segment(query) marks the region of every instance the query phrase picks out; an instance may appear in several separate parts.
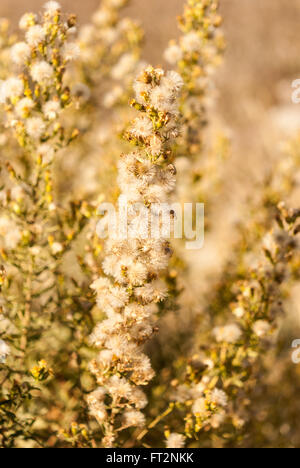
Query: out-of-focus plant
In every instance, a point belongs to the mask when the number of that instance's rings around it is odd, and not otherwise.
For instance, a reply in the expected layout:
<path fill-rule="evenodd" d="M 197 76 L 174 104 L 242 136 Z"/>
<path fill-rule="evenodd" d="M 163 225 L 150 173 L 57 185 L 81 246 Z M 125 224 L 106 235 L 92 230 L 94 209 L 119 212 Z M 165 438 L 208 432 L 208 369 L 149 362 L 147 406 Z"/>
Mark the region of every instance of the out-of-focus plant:
<path fill-rule="evenodd" d="M 135 75 L 138 63 L 140 59 L 140 45 L 143 37 L 143 33 L 139 25 L 129 18 L 122 18 L 120 14 L 122 10 L 129 2 L 129 0 L 103 0 L 99 8 L 92 16 L 92 22 L 81 27 L 79 31 L 78 44 L 81 50 L 81 57 L 78 63 L 78 72 L 82 82 L 88 85 L 91 90 L 95 93 L 95 97 L 104 108 L 110 109 L 118 102 L 127 103 L 126 97 L 126 93 Z"/>
<path fill-rule="evenodd" d="M 65 193 L 73 189 L 86 197 L 93 197 L 97 194 L 104 193 L 106 198 L 111 198 L 115 197 L 116 160 L 120 150 L 120 140 L 119 136 L 124 126 L 130 119 L 128 112 L 128 101 L 132 94 L 132 83 L 141 67 L 140 57 L 143 34 L 141 27 L 135 22 L 129 18 L 121 15 L 123 9 L 130 1 L 124 0 L 115 1 L 105 0 L 92 16 L 90 23 L 81 26 L 78 30 L 77 44 L 81 51 L 79 59 L 69 71 L 67 79 L 72 85 L 73 93 L 81 109 L 80 116 L 76 121 L 81 133 L 80 142 L 77 146 L 73 156 L 71 164 L 63 158 L 64 172 L 69 174 L 68 184 L 62 183 L 62 189 Z"/>
<path fill-rule="evenodd" d="M 233 446 L 248 444 L 256 440 L 255 429 L 260 430 L 259 423 L 254 430 L 255 409 L 252 404 L 261 392 L 263 376 L 270 372 L 270 368 L 264 365 L 264 356 L 269 356 L 269 366 L 272 359 L 272 353 L 265 354 L 270 348 L 275 349 L 276 339 L 283 314 L 283 303 L 290 293 L 292 284 L 299 279 L 299 248 L 297 237 L 299 230 L 299 210 L 287 210 L 282 202 L 278 202 L 283 198 L 291 199 L 299 184 L 299 144 L 297 137 L 286 145 L 283 155 L 284 159 L 275 165 L 262 186 L 257 187 L 259 196 L 252 202 L 248 226 L 240 226 L 240 240 L 234 247 L 235 255 L 225 267 L 224 274 L 218 280 L 215 288 L 208 292 L 207 309 L 199 316 L 198 335 L 195 348 L 183 379 L 173 381 L 178 409 L 184 404 L 192 410 L 186 420 L 186 430 L 188 437 L 195 438 L 201 446 L 208 446 L 214 443 L 220 446 L 228 444 Z M 221 386 L 224 397 L 223 408 L 210 408 L 210 394 L 216 386 Z M 257 245 L 263 243 L 265 260 L 257 264 L 258 253 Z M 206 345 L 207 341 L 212 339 L 220 344 Z M 274 216 L 277 221 L 277 229 L 272 228 Z M 283 359 L 278 357 L 277 361 L 284 362 L 287 367 L 292 367 Z M 234 321 L 228 317 L 230 309 L 234 316 Z M 183 363 L 180 357 L 177 363 L 180 369 Z M 197 413 L 203 404 L 203 412 Z M 214 327 L 213 338 L 210 330 Z M 195 395 L 200 388 L 198 399 Z M 274 407 L 274 418 L 277 411 Z"/>
<path fill-rule="evenodd" d="M 74 267 L 66 271 L 66 257 L 73 251 L 73 261 L 76 265 L 76 241 L 95 209 L 83 202 L 75 200 L 65 205 L 56 200 L 53 185 L 53 163 L 57 152 L 70 146 L 79 133 L 76 128 L 64 127 L 63 119 L 65 110 L 73 104 L 70 89 L 64 84 L 64 74 L 69 62 L 77 58 L 79 51 L 76 43 L 68 41 L 68 31 L 75 26 L 75 18 L 71 16 L 65 20 L 62 16 L 59 3 L 49 1 L 40 20 L 36 14 L 25 14 L 19 24 L 25 33 L 25 41 L 14 44 L 10 52 L 17 70 L 1 83 L 1 99 L 6 115 L 6 126 L 10 131 L 10 140 L 19 142 L 18 165 L 8 162 L 2 168 L 6 175 L 6 182 L 1 192 L 1 247 L 2 267 L 1 300 L 2 316 L 1 339 L 10 346 L 10 354 L 5 366 L 1 368 L 1 408 L 7 417 L 13 417 L 13 423 L 1 426 L 3 444 L 8 439 L 10 445 L 19 444 L 21 439 L 31 438 L 43 444 L 60 426 L 60 410 L 66 405 L 70 412 L 82 407 L 72 393 L 71 381 L 76 381 L 76 393 L 80 392 L 81 366 L 80 351 L 91 325 L 90 309 L 94 303 L 88 292 L 73 273 Z M 41 393 L 33 387 L 34 379 L 40 387 L 40 382 L 49 381 Z M 53 365 L 56 373 L 55 380 L 46 363 L 45 358 Z M 69 372 L 59 375 L 68 362 Z M 10 425 L 22 428 L 13 433 Z M 12 404 L 15 411 L 8 410 Z"/>
<path fill-rule="evenodd" d="M 284 309 L 282 302 L 287 290 L 287 284 L 292 280 L 293 272 L 299 263 L 299 250 L 297 240 L 299 232 L 299 210 L 287 210 L 283 204 L 279 204 L 275 228 L 264 238 L 263 245 L 264 257 L 255 268 L 246 273 L 242 279 L 234 284 L 233 299 L 230 303 L 232 319 L 228 316 L 229 311 L 224 312 L 213 329 L 202 329 L 200 345 L 201 353 L 197 352 L 192 356 L 182 383 L 174 381 L 174 400 L 180 414 L 184 414 L 185 427 L 181 430 L 184 435 L 203 447 L 219 436 L 222 445 L 234 443 L 239 444 L 243 426 L 247 424 L 249 417 L 248 411 L 251 404 L 251 394 L 259 377 L 264 355 L 274 342 L 274 336 Z"/>
<path fill-rule="evenodd" d="M 194 156 L 198 157 L 202 147 L 202 138 L 201 129 L 206 125 L 206 104 L 210 97 L 208 92 L 211 85 L 211 77 L 221 60 L 224 48 L 224 38 L 220 30 L 222 19 L 218 12 L 219 5 L 217 0 L 188 0 L 184 13 L 179 19 L 180 28 L 183 34 L 178 42 L 172 41 L 165 52 L 165 58 L 172 66 L 176 65 L 184 81 L 183 95 L 181 101 L 181 108 L 184 119 L 184 124 L 182 138 L 179 142 L 181 152 L 185 157 Z"/>
<path fill-rule="evenodd" d="M 279 163 L 274 165 L 263 184 L 257 186 L 257 195 L 248 206 L 249 222 L 239 225 L 240 239 L 233 247 L 233 254 L 225 266 L 223 274 L 217 279 L 216 284 L 204 299 L 202 306 L 204 312 L 200 314 L 197 320 L 195 341 L 186 371 L 179 379 L 175 378 L 172 382 L 175 390 L 171 391 L 176 407 L 182 411 L 185 406 L 185 427 L 181 434 L 172 433 L 172 440 L 178 440 L 178 447 L 185 434 L 189 439 L 192 446 L 249 446 L 261 436 L 259 422 L 255 425 L 254 421 L 260 411 L 255 411 L 255 402 L 263 390 L 263 380 L 269 373 L 272 360 L 276 359 L 278 367 L 284 365 L 290 370 L 291 366 L 284 358 L 276 357 L 276 341 L 284 312 L 284 303 L 291 292 L 292 285 L 299 279 L 299 246 L 297 237 L 299 233 L 299 210 L 285 208 L 282 198 L 292 199 L 299 186 L 299 138 L 294 138 L 285 145 L 285 150 Z M 175 363 L 173 376 L 182 369 L 186 360 L 179 357 Z M 263 243 L 263 258 L 258 254 Z M 212 401 L 212 394 L 216 398 L 220 397 L 218 402 Z M 285 374 L 291 378 L 292 372 L 287 370 Z M 277 410 L 274 406 L 273 416 L 275 419 Z M 282 370 L 277 375 L 285 375 Z M 166 437 L 171 432 L 167 428 Z M 274 217 L 277 221 L 274 228 Z M 269 388 L 264 384 L 265 391 Z"/>
<path fill-rule="evenodd" d="M 216 68 L 220 65 L 225 47 L 224 37 L 221 31 L 222 19 L 219 13 L 219 2 L 215 0 L 187 0 L 183 15 L 179 17 L 179 25 L 182 35 L 178 41 L 171 41 L 164 54 L 165 58 L 172 66 L 177 65 L 177 69 L 183 78 L 184 84 L 181 102 L 181 112 L 183 117 L 182 134 L 178 141 L 177 153 L 179 158 L 180 170 L 182 167 L 182 189 L 179 184 L 183 197 L 187 195 L 185 187 L 193 186 L 195 197 L 204 201 L 211 200 L 212 196 L 220 183 L 221 168 L 228 155 L 229 139 L 224 131 L 211 132 L 210 137 L 206 130 L 208 123 L 207 109 L 213 101 L 213 78 Z"/>
<path fill-rule="evenodd" d="M 5 18 L 0 18 L 0 60 L 1 58 L 0 65 L 0 80 L 6 79 L 7 75 L 7 71 L 9 66 L 11 62 L 10 51 L 11 46 L 15 43 L 16 39 L 16 35 L 12 34 L 10 31 L 10 22 Z"/>

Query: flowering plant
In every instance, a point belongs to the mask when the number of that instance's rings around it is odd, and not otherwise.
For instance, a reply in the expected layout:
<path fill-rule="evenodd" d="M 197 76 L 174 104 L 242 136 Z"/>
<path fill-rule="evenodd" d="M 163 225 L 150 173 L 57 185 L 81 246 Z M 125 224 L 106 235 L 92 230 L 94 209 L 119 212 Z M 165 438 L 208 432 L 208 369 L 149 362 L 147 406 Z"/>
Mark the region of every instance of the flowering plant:
<path fill-rule="evenodd" d="M 220 221 L 213 221 L 210 208 L 206 228 L 208 240 L 201 252 L 184 252 L 182 241 L 173 241 L 164 226 L 164 219 L 173 220 L 179 215 L 175 208 L 186 202 L 204 201 L 212 207 L 227 181 L 222 163 L 231 152 L 226 130 L 219 133 L 209 105 L 213 102 L 213 73 L 223 57 L 224 40 L 218 0 L 188 0 L 179 21 L 181 36 L 160 53 L 174 70 L 150 66 L 142 60 L 144 34 L 140 25 L 122 14 L 130 0 L 104 0 L 87 25 L 78 26 L 75 15 L 65 15 L 58 1 L 49 1 L 41 14 L 25 13 L 19 23 L 19 34 L 11 34 L 8 20 L 0 19 L 0 422 L 0 447 L 149 448 L 244 447 L 275 444 L 286 446 L 294 418 L 292 403 L 298 389 L 282 334 L 299 275 L 299 208 L 296 203 L 299 180 L 299 138 L 290 139 L 280 160 L 256 188 L 238 222 L 230 225 L 231 240 L 225 260 L 217 253 L 216 240 L 220 233 Z M 285 382 L 280 395 L 285 403 L 286 423 L 282 426 L 276 399 L 282 378 Z M 181 222 L 197 225 L 197 217 L 190 211 Z M 114 207 L 114 224 L 102 206 Z M 103 226 L 110 227 L 106 241 L 99 234 Z M 299 445 L 297 427 L 293 434 L 293 445 Z M 205 269 L 205 254 L 212 270 L 210 276 Z M 222 251 L 227 237 L 221 232 Z M 273 405 L 266 411 L 266 397 Z"/>

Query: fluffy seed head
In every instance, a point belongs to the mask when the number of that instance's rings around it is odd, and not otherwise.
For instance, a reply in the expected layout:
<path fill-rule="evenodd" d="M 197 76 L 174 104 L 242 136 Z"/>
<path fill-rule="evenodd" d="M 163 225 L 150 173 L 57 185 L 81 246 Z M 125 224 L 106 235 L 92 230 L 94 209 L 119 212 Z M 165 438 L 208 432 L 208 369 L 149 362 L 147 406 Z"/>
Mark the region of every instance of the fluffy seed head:
<path fill-rule="evenodd" d="M 57 117 L 61 110 L 61 108 L 60 103 L 56 100 L 51 100 L 44 104 L 43 109 L 44 114 L 47 119 L 49 120 L 53 120 Z"/>
<path fill-rule="evenodd" d="M 21 18 L 19 22 L 19 26 L 21 30 L 25 30 L 31 27 L 36 24 L 37 19 L 37 15 L 33 13 L 25 13 Z"/>
<path fill-rule="evenodd" d="M 48 1 L 44 6 L 45 12 L 50 15 L 54 15 L 59 11 L 61 10 L 61 6 L 58 2 L 54 1 Z"/>
<path fill-rule="evenodd" d="M 182 59 L 183 55 L 182 49 L 177 45 L 175 44 L 171 44 L 166 50 L 164 54 L 164 59 L 165 57 L 166 61 L 172 65 L 174 65 L 176 64 Z"/>
<path fill-rule="evenodd" d="M 62 53 L 65 61 L 68 62 L 76 60 L 80 55 L 80 47 L 74 42 L 69 42 L 64 45 Z"/>
<path fill-rule="evenodd" d="M 37 154 L 43 158 L 43 162 L 47 164 L 51 163 L 53 160 L 55 152 L 54 146 L 46 143 L 39 145 L 39 147 L 37 149 Z"/>
<path fill-rule="evenodd" d="M 19 97 L 23 94 L 24 90 L 24 84 L 22 80 L 17 78 L 12 77 L 5 81 L 1 83 L 0 90 L 0 96 L 1 102 L 4 102 L 8 99 L 13 99 Z"/>
<path fill-rule="evenodd" d="M 216 327 L 213 331 L 213 333 L 215 337 L 217 342 L 221 342 L 223 341 L 229 343 L 236 343 L 240 338 L 242 334 L 242 333 L 239 327 L 235 324 L 231 324 L 223 327 Z"/>
<path fill-rule="evenodd" d="M 228 403 L 228 398 L 225 392 L 222 390 L 216 388 L 212 391 L 211 396 L 211 401 L 222 407 L 226 407 Z"/>
<path fill-rule="evenodd" d="M 25 118 L 29 115 L 31 111 L 34 107 L 35 105 L 34 101 L 30 98 L 23 98 L 17 103 L 15 109 L 17 116 L 21 118 Z"/>
<path fill-rule="evenodd" d="M 149 119 L 148 117 L 144 116 L 139 118 L 135 119 L 133 127 L 131 128 L 131 132 L 134 136 L 139 137 L 145 138 L 149 137 L 152 133 L 153 131 L 153 127 L 152 123 Z"/>
<path fill-rule="evenodd" d="M 166 441 L 166 447 L 169 448 L 184 448 L 185 444 L 185 438 L 182 434 L 176 433 L 171 433 L 168 437 Z"/>
<path fill-rule="evenodd" d="M 26 33 L 26 39 L 28 44 L 32 47 L 36 47 L 45 40 L 46 34 L 42 26 L 38 25 L 35 25 L 30 27 Z"/>
<path fill-rule="evenodd" d="M 24 42 L 19 42 L 14 45 L 11 49 L 11 57 L 13 62 L 18 65 L 24 65 L 29 58 L 31 53 L 31 50 L 29 45 Z"/>
<path fill-rule="evenodd" d="M 259 337 L 263 337 L 263 336 L 267 335 L 271 328 L 270 324 L 265 320 L 259 320 L 254 323 L 253 328 L 254 333 Z"/>
<path fill-rule="evenodd" d="M 31 69 L 31 75 L 33 80 L 40 84 L 46 84 L 50 82 L 54 74 L 54 70 L 52 66 L 48 63 L 46 61 L 42 61 L 34 64 Z"/>
<path fill-rule="evenodd" d="M 127 427 L 133 426 L 134 427 L 143 427 L 145 424 L 145 417 L 140 411 L 134 410 L 126 410 L 123 415 L 124 425 Z"/>
<path fill-rule="evenodd" d="M 43 120 L 39 117 L 32 117 L 26 121 L 26 128 L 27 134 L 33 139 L 39 140 L 45 132 L 46 126 Z"/>
<path fill-rule="evenodd" d="M 197 52 L 201 49 L 202 43 L 202 42 L 199 36 L 196 32 L 193 31 L 183 36 L 181 40 L 181 45 L 183 49 L 187 52 Z"/>

